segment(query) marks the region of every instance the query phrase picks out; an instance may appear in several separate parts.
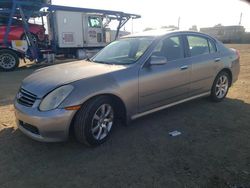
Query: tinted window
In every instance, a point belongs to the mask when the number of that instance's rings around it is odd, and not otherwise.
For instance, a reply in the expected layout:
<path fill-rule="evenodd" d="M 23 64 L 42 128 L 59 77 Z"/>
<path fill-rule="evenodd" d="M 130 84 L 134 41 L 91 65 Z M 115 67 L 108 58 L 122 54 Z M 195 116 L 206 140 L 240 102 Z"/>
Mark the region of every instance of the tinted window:
<path fill-rule="evenodd" d="M 152 54 L 154 56 L 164 56 L 166 57 L 168 61 L 176 60 L 179 59 L 184 58 L 184 53 L 181 45 L 181 41 L 179 37 L 169 37 L 171 38 L 167 38 L 159 42 Z"/>
<path fill-rule="evenodd" d="M 208 54 L 209 52 L 209 48 L 207 39 L 202 37 L 196 36 L 187 36 L 187 38 L 189 45 L 190 54 L 191 56 L 195 56 L 199 55 Z"/>
<path fill-rule="evenodd" d="M 214 42 L 213 42 L 210 40 L 208 40 L 209 44 L 210 53 L 214 53 L 218 50 L 216 50 L 216 46 L 215 46 Z"/>

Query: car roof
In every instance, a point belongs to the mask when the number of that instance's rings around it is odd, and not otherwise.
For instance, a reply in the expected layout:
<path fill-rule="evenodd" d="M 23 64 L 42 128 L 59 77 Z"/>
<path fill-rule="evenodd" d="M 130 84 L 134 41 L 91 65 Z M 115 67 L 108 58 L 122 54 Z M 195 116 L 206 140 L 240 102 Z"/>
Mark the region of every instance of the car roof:
<path fill-rule="evenodd" d="M 142 37 L 155 37 L 155 38 L 171 34 L 190 34 L 201 35 L 212 38 L 213 40 L 214 38 L 206 34 L 200 32 L 192 31 L 179 30 L 167 29 L 158 29 L 156 30 L 151 30 L 138 33 L 127 35 L 123 37 L 120 38 L 125 38 Z"/>
<path fill-rule="evenodd" d="M 165 29 L 158 29 L 156 30 L 151 30 L 142 32 L 136 33 L 130 35 L 124 36 L 127 37 L 147 37 L 145 36 L 152 37 L 156 37 L 161 36 L 174 32 L 173 30 Z"/>

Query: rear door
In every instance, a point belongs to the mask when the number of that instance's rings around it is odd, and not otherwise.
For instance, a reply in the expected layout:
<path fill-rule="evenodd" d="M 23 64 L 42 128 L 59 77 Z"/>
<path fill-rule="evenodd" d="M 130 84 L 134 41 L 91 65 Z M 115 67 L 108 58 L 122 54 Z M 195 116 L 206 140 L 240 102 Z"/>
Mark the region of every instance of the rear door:
<path fill-rule="evenodd" d="M 191 75 L 190 90 L 189 95 L 192 95 L 190 96 L 201 94 L 210 91 L 213 81 L 216 68 L 217 61 L 221 60 L 217 58 L 218 54 L 215 44 L 211 39 L 201 35 L 190 34 L 185 36 L 186 45 L 186 49 L 188 49 L 188 61 L 192 64 L 191 69 Z"/>

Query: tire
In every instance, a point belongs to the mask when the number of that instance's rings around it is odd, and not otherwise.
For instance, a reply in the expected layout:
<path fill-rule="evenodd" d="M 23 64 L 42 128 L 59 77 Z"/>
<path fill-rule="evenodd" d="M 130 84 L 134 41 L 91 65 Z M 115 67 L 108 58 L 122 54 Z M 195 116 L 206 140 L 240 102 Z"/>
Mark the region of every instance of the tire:
<path fill-rule="evenodd" d="M 115 123 L 115 107 L 110 97 L 102 96 L 90 100 L 90 101 L 86 102 L 77 113 L 74 120 L 74 131 L 76 139 L 81 143 L 83 143 L 89 146 L 96 146 L 101 144 L 105 142 L 109 137 L 112 131 L 113 127 Z M 103 116 L 104 114 L 108 114 L 107 116 Z M 110 109 L 110 113 L 109 114 L 107 113 Z"/>
<path fill-rule="evenodd" d="M 210 98 L 215 102 L 221 102 L 226 96 L 228 92 L 230 85 L 231 80 L 229 74 L 227 72 L 223 71 L 217 75 L 215 79 L 212 87 L 211 92 Z"/>
<path fill-rule="evenodd" d="M 17 54 L 13 51 L 8 49 L 3 49 L 5 50 L 0 50 L 0 69 L 4 71 L 11 71 L 18 67 L 20 62 L 19 63 L 19 58 Z"/>

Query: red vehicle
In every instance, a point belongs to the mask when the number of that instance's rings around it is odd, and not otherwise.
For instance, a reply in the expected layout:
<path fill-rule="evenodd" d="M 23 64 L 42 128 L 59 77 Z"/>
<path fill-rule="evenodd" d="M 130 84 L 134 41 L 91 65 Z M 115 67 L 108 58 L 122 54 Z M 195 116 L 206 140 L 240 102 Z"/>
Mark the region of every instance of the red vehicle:
<path fill-rule="evenodd" d="M 5 48 L 4 39 L 7 28 L 8 21 L 9 19 L 5 17 L 0 17 L 0 47 L 2 44 L 2 48 L 0 50 L 0 70 L 9 71 L 13 70 L 17 67 L 19 66 L 19 58 L 24 58 L 24 54 L 21 53 L 17 51 L 7 48 Z M 29 23 L 29 29 L 31 37 L 34 42 L 34 44 L 41 47 L 46 44 L 47 40 L 47 37 L 45 33 L 45 29 L 43 25 L 33 24 Z M 8 38 L 7 42 L 11 42 L 13 40 L 26 40 L 26 37 L 22 21 L 17 19 L 13 19 L 12 22 L 8 36 Z"/>
<path fill-rule="evenodd" d="M 8 37 L 8 41 L 15 40 L 25 40 L 26 38 L 24 33 L 24 29 L 22 23 L 22 21 L 17 19 L 14 19 L 13 18 L 12 23 Z M 46 40 L 45 29 L 43 25 L 33 24 L 29 23 L 29 30 L 31 34 L 31 36 L 34 42 L 37 44 L 44 42 Z M 4 38 L 7 27 L 8 22 L 8 18 L 2 17 L 0 17 L 0 43 L 3 43 Z"/>

